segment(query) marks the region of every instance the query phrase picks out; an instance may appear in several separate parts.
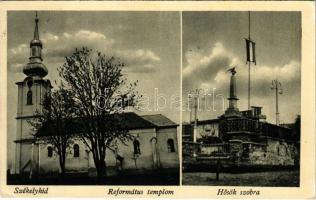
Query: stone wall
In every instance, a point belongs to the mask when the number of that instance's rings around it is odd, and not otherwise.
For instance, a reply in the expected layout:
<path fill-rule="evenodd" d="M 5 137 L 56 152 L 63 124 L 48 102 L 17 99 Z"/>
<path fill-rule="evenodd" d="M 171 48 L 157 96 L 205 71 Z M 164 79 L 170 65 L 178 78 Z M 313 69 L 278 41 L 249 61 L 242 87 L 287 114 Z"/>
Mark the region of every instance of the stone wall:
<path fill-rule="evenodd" d="M 262 165 L 273 165 L 290 166 L 294 165 L 294 159 L 296 151 L 294 145 L 283 142 L 278 140 L 268 139 L 267 146 L 258 146 L 252 145 L 249 150 L 249 159 L 251 164 Z"/>

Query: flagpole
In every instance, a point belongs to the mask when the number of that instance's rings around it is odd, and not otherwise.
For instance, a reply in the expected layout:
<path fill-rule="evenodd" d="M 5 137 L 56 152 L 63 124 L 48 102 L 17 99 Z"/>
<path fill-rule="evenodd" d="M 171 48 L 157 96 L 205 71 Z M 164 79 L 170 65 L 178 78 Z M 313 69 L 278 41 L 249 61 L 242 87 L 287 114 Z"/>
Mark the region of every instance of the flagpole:
<path fill-rule="evenodd" d="M 250 89 L 251 91 L 250 82 L 250 64 L 251 66 L 250 62 L 251 63 L 249 60 L 248 65 L 248 110 L 250 110 Z M 250 11 L 248 11 L 249 26 L 249 41 L 251 40 L 250 37 Z"/>

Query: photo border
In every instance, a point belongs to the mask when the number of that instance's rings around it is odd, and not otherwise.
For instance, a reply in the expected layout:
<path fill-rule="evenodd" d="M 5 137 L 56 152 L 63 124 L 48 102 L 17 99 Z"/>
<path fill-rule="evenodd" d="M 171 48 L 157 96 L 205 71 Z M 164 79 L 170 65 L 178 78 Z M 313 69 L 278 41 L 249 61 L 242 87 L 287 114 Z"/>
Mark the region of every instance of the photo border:
<path fill-rule="evenodd" d="M 147 189 L 160 190 L 166 189 L 175 191 L 173 195 L 159 196 L 161 198 L 249 198 L 310 198 L 315 197 L 315 3 L 310 1 L 246 1 L 242 2 L 238 1 L 214 1 L 210 2 L 182 1 L 174 2 L 146 1 L 142 2 L 138 1 L 134 2 L 130 1 L 90 2 L 76 1 L 66 2 L 60 1 L 54 2 L 32 1 L 34 2 L 0 2 L 0 45 L 0 72 L 1 76 L 0 93 L 0 104 L 1 108 L 0 123 L 1 127 L 0 140 L 1 147 L 0 154 L 0 196 L 11 197 L 92 197 L 119 198 L 157 198 L 158 196 L 150 195 L 146 195 Z M 169 11 L 214 11 L 300 11 L 302 21 L 301 66 L 301 144 L 300 187 L 286 187 L 218 186 L 106 186 L 27 186 L 31 188 L 46 187 L 50 188 L 48 194 L 14 194 L 15 185 L 6 185 L 7 153 L 7 100 L 6 96 L 7 90 L 7 11 L 14 11 L 38 10 L 42 11 L 47 10 L 80 11 L 80 10 L 89 11 Z M 244 190 L 249 189 L 260 191 L 260 195 L 254 196 L 227 195 L 217 196 L 218 189 L 229 189 Z M 116 196 L 107 194 L 109 188 L 116 189 L 137 189 L 145 191 L 143 195 L 120 195 Z M 180 121 L 182 121 L 182 114 L 179 110 L 180 114 Z M 180 163 L 183 155 L 180 153 Z M 182 130 L 180 126 L 180 137 Z"/>

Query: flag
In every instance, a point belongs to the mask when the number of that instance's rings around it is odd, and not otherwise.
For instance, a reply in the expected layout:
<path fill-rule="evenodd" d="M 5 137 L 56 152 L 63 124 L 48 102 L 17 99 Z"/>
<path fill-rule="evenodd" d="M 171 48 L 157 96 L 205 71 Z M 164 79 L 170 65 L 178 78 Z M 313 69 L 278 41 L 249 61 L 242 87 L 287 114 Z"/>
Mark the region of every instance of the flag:
<path fill-rule="evenodd" d="M 250 62 L 254 62 L 256 66 L 255 48 L 255 42 L 254 42 L 249 39 L 245 39 L 246 41 L 246 49 L 247 57 L 247 61 L 246 63 Z"/>

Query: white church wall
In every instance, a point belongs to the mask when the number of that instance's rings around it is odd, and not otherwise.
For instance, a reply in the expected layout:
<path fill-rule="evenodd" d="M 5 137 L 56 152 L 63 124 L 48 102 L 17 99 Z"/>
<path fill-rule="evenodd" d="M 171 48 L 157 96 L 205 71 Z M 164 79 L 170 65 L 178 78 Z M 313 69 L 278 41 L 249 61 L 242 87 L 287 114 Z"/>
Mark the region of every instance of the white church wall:
<path fill-rule="evenodd" d="M 28 122 L 33 119 L 32 117 L 36 114 L 36 110 L 40 110 L 40 103 L 43 96 L 46 92 L 47 85 L 44 83 L 38 83 L 34 82 L 31 88 L 32 94 L 32 104 L 27 106 L 27 93 L 29 90 L 27 83 L 27 79 L 25 79 L 23 83 L 18 85 L 18 89 L 17 122 L 16 133 L 15 140 L 28 139 L 34 139 L 33 133 L 34 135 L 34 127 Z M 19 173 L 26 164 L 32 159 L 31 155 L 32 155 L 32 145 L 27 143 L 16 143 L 15 153 L 16 153 L 14 166 L 15 170 L 14 173 Z M 36 157 L 33 161 L 33 166 L 37 165 L 34 161 L 38 160 Z M 30 171 L 29 166 L 23 171 Z M 38 150 L 33 153 L 35 157 L 38 152 Z"/>
<path fill-rule="evenodd" d="M 18 123 L 18 127 L 16 128 L 20 128 L 22 129 L 18 130 L 21 134 L 20 133 L 20 138 L 16 138 L 19 139 L 27 139 L 34 138 L 33 134 L 34 134 L 33 128 L 34 129 L 28 122 L 28 120 L 31 120 L 31 118 L 25 118 L 23 119 L 19 119 L 20 123 Z"/>
<path fill-rule="evenodd" d="M 158 129 L 157 134 L 157 144 L 158 154 L 161 166 L 161 167 L 166 168 L 175 168 L 179 166 L 179 156 L 178 147 L 177 132 L 177 128 L 175 127 L 173 128 L 166 128 Z M 168 142 L 167 144 L 168 139 L 172 139 L 174 143 L 175 152 L 169 152 L 168 147 Z"/>
<path fill-rule="evenodd" d="M 13 166 L 14 170 L 13 171 L 14 174 L 19 174 L 20 172 L 20 155 L 21 145 L 17 143 L 15 145 L 15 154 Z"/>
<path fill-rule="evenodd" d="M 21 116 L 22 112 L 22 107 L 20 106 L 25 104 L 23 102 L 25 101 L 23 97 L 23 87 L 22 85 L 18 85 L 18 99 L 17 112 L 17 116 Z"/>
<path fill-rule="evenodd" d="M 36 106 L 35 107 L 36 99 L 36 85 L 34 85 L 31 87 L 32 95 L 32 103 L 31 105 L 27 105 L 27 93 L 29 90 L 29 89 L 26 83 L 23 83 L 22 96 L 23 94 L 23 102 L 21 102 L 22 104 L 22 112 L 23 116 L 33 116 L 35 114 Z"/>
<path fill-rule="evenodd" d="M 15 140 L 18 140 L 22 138 L 22 136 L 23 132 L 24 132 L 22 128 L 24 127 L 22 127 L 23 123 L 24 120 L 22 119 L 17 119 L 17 123 L 16 130 Z M 26 134 L 29 135 L 29 134 L 30 133 Z"/>
<path fill-rule="evenodd" d="M 71 145 L 66 156 L 66 167 L 67 171 L 75 171 L 84 172 L 88 170 L 90 168 L 89 163 L 89 156 L 88 149 L 84 143 L 80 140 L 75 140 L 74 144 Z M 75 144 L 79 145 L 79 157 L 75 157 L 74 152 L 74 146 Z M 94 168 L 94 165 L 93 166 Z"/>
<path fill-rule="evenodd" d="M 71 172 L 71 171 L 82 172 L 88 171 L 89 168 L 95 166 L 89 166 L 89 155 L 87 151 L 87 149 L 85 145 L 82 141 L 79 140 L 75 140 L 74 142 L 67 151 L 66 158 L 66 171 Z M 59 160 L 58 154 L 54 151 L 53 150 L 53 155 L 52 157 L 48 157 L 48 152 L 47 148 L 53 145 L 47 144 L 41 144 L 40 147 L 40 164 L 41 172 L 58 172 L 60 171 Z M 79 145 L 79 157 L 74 157 L 74 151 L 73 147 L 75 143 Z"/>
<path fill-rule="evenodd" d="M 122 170 L 135 170 L 139 171 L 146 170 L 151 170 L 153 167 L 153 152 L 151 146 L 151 138 L 156 137 L 156 133 L 154 128 L 150 128 L 146 129 L 141 129 L 131 130 L 130 133 L 139 141 L 140 145 L 140 155 L 134 155 L 134 148 L 133 141 L 126 142 L 126 145 L 119 142 L 117 150 L 117 154 L 124 158 L 122 164 Z M 110 175 L 116 174 L 117 170 L 117 164 L 116 155 L 114 151 L 107 149 L 106 152 L 106 156 L 107 174 Z"/>
<path fill-rule="evenodd" d="M 59 158 L 56 152 L 53 151 L 52 157 L 48 157 L 48 152 L 47 148 L 53 145 L 47 144 L 40 144 L 39 147 L 39 167 L 40 173 L 46 173 L 53 172 L 57 173 L 60 171 L 59 164 Z"/>
<path fill-rule="evenodd" d="M 18 106 L 18 116 L 32 116 L 34 115 L 36 110 L 40 110 L 40 103 L 43 97 L 47 90 L 46 87 L 46 83 L 36 83 L 35 81 L 31 87 L 32 95 L 32 103 L 31 105 L 27 105 L 27 93 L 29 90 L 29 88 L 26 82 L 25 82 L 21 85 L 19 85 L 18 90 L 19 95 Z"/>
<path fill-rule="evenodd" d="M 32 87 L 32 105 L 28 105 L 26 104 L 27 100 L 27 92 L 29 91 L 28 87 L 26 83 L 22 85 L 24 86 L 19 86 L 19 95 L 18 108 L 17 117 L 26 117 L 24 118 L 18 119 L 17 124 L 17 138 L 15 139 L 28 138 L 32 138 L 33 130 L 34 128 L 27 122 L 32 120 L 31 116 L 33 116 L 36 114 L 36 110 L 40 110 L 40 102 L 42 98 L 46 91 L 45 87 L 44 87 L 40 84 L 34 83 Z"/>
<path fill-rule="evenodd" d="M 31 166 L 29 162 L 31 162 L 32 149 L 32 145 L 27 143 L 23 143 L 25 144 L 21 144 L 20 149 L 21 147 L 20 156 L 20 169 L 24 168 L 27 164 L 28 163 L 29 163 L 28 167 L 27 167 L 22 171 L 30 171 L 30 166 Z"/>
<path fill-rule="evenodd" d="M 33 157 L 31 155 L 32 162 L 33 160 L 33 164 L 32 166 L 34 171 L 35 169 L 36 173 L 38 169 L 39 164 L 38 166 L 39 148 L 38 150 L 39 146 L 36 144 L 32 145 L 34 146 L 31 145 L 31 150 Z"/>
<path fill-rule="evenodd" d="M 134 155 L 134 148 L 133 141 L 129 141 L 127 146 L 121 144 L 119 147 L 120 150 L 121 148 L 124 156 L 123 166 L 123 170 L 126 169 L 152 169 L 153 167 L 153 150 L 151 144 L 151 139 L 155 137 L 156 137 L 156 132 L 154 128 L 149 128 L 151 129 L 143 129 L 131 130 L 130 133 L 131 134 L 136 137 L 140 144 L 140 154 L 138 155 Z"/>
<path fill-rule="evenodd" d="M 154 152 L 152 142 L 152 138 L 157 138 L 157 157 L 157 163 L 160 159 L 161 167 L 178 167 L 179 160 L 178 155 L 177 129 L 173 128 L 159 129 L 156 134 L 156 128 L 149 128 L 147 129 L 143 129 L 131 130 L 130 133 L 140 142 L 140 154 L 135 156 L 134 153 L 134 148 L 133 141 L 128 141 L 126 144 L 118 143 L 118 148 L 117 153 L 124 158 L 122 165 L 122 170 L 135 170 L 139 172 L 146 170 L 150 170 L 154 169 Z M 73 145 L 68 149 L 66 157 L 66 172 L 87 172 L 91 168 L 95 169 L 92 153 L 88 151 L 87 146 L 79 139 L 73 143 L 79 145 L 79 157 L 74 157 Z M 40 165 L 41 173 L 59 172 L 59 159 L 57 153 L 53 152 L 53 157 L 48 157 L 47 147 L 52 145 L 48 144 L 40 144 Z M 115 151 L 108 149 L 106 151 L 106 155 L 107 175 L 113 175 L 117 173 L 117 163 Z M 175 152 L 168 152 L 167 140 L 172 138 L 174 142 Z"/>
<path fill-rule="evenodd" d="M 115 175 L 117 173 L 116 158 L 115 153 L 109 149 L 106 149 L 106 159 L 105 157 L 107 169 L 107 174 L 108 176 Z"/>

